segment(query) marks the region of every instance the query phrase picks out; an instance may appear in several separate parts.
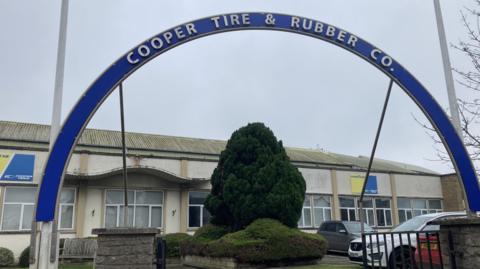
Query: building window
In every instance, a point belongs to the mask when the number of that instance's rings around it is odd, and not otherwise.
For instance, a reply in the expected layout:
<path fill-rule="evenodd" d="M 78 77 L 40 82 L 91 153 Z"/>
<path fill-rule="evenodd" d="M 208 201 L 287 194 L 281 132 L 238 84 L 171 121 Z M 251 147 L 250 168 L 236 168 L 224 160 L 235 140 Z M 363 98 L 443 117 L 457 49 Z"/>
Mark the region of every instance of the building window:
<path fill-rule="evenodd" d="M 341 220 L 349 221 L 353 221 L 357 220 L 356 214 L 355 199 L 356 198 L 344 197 L 339 197 L 340 210 Z"/>
<path fill-rule="evenodd" d="M 2 213 L 1 230 L 8 231 L 17 231 L 30 230 L 33 216 L 36 188 L 28 187 L 6 187 L 5 190 L 4 200 Z M 66 188 L 61 190 L 59 209 L 59 221 L 60 229 L 73 229 L 73 224 L 75 201 L 75 189 L 71 188 Z"/>
<path fill-rule="evenodd" d="M 413 216 L 412 208 L 410 199 L 406 198 L 399 198 L 397 199 L 398 203 L 398 208 L 399 218 L 399 222 L 402 223 L 412 218 Z"/>
<path fill-rule="evenodd" d="M 442 212 L 442 203 L 440 199 L 422 199 L 402 198 L 398 198 L 398 202 L 399 222 L 401 223 L 412 218 L 416 216 L 422 215 L 430 213 L 435 213 Z"/>
<path fill-rule="evenodd" d="M 327 220 L 331 220 L 331 203 L 330 198 L 329 196 L 313 195 L 312 194 L 313 204 L 313 211 L 314 223 L 314 227 L 320 227 L 321 223 Z"/>
<path fill-rule="evenodd" d="M 147 191 L 133 190 L 128 192 L 128 226 L 141 227 L 162 227 L 163 209 L 163 191 Z M 124 190 L 107 190 L 106 195 L 105 226 L 106 228 L 123 226 L 124 212 Z"/>
<path fill-rule="evenodd" d="M 442 204 L 441 200 L 437 199 L 431 199 L 433 200 L 428 200 L 429 213 L 437 213 L 442 212 Z"/>
<path fill-rule="evenodd" d="M 59 229 L 73 229 L 74 220 L 75 198 L 75 189 L 71 188 L 65 188 L 64 190 L 63 188 L 60 196 L 59 213 L 60 211 L 59 218 Z"/>
<path fill-rule="evenodd" d="M 392 226 L 391 203 L 390 198 L 382 198 L 364 197 L 363 204 L 363 211 L 365 215 L 365 222 L 369 225 L 373 227 L 383 227 Z M 360 210 L 358 204 L 359 197 L 339 197 L 339 201 L 340 209 L 341 220 L 348 221 L 358 221 L 360 218 Z"/>
<path fill-rule="evenodd" d="M 411 202 L 413 210 L 413 217 L 421 215 L 428 214 L 427 201 L 428 200 L 422 199 L 412 199 Z"/>
<path fill-rule="evenodd" d="M 12 231 L 25 230 L 30 230 L 32 221 L 35 199 L 35 188 L 19 187 L 5 187 L 4 203 L 2 217 L 2 230 Z"/>
<path fill-rule="evenodd" d="M 390 203 L 390 199 L 375 198 L 375 203 L 377 223 L 377 226 L 381 227 L 392 226 L 392 220 Z"/>
<path fill-rule="evenodd" d="M 298 226 L 302 228 L 319 227 L 323 221 L 330 220 L 331 218 L 331 200 L 329 196 L 321 195 L 306 194 L 304 202 L 302 212 L 302 214 L 298 223 Z"/>
<path fill-rule="evenodd" d="M 188 220 L 189 228 L 197 228 L 209 223 L 210 219 L 210 213 L 205 209 L 204 204 L 205 200 L 209 193 L 210 192 L 202 192 L 194 191 L 189 193 L 189 203 Z"/>
<path fill-rule="evenodd" d="M 363 210 L 365 218 L 366 223 L 370 226 L 377 226 L 375 223 L 374 211 L 375 211 L 373 204 L 373 198 L 365 197 L 363 201 Z M 358 208 L 358 221 L 360 218 L 360 212 Z M 358 199 L 360 198 L 356 198 L 357 202 L 356 204 L 358 204 Z"/>
<path fill-rule="evenodd" d="M 310 195 L 305 195 L 305 199 L 303 205 L 302 212 L 298 225 L 300 227 L 312 227 L 312 223 L 311 204 L 311 199 Z"/>

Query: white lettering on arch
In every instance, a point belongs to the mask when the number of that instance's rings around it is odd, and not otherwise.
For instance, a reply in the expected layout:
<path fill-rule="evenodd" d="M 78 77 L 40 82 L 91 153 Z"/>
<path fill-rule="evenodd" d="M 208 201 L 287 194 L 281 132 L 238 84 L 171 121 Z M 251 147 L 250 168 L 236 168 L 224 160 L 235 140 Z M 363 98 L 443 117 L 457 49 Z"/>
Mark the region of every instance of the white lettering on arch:
<path fill-rule="evenodd" d="M 132 59 L 132 57 L 134 53 L 133 51 L 132 51 L 128 53 L 127 56 L 127 61 L 131 64 L 135 64 L 139 62 L 141 60 L 137 59 Z"/>

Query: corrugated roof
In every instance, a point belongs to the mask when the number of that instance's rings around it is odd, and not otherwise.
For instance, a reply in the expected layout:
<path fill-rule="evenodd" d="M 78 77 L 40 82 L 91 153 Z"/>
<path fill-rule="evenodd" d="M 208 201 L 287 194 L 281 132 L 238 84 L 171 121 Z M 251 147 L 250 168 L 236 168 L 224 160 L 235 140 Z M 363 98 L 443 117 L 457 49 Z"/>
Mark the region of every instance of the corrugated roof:
<path fill-rule="evenodd" d="M 140 133 L 126 132 L 126 143 L 129 153 L 135 152 L 155 156 L 154 152 L 175 152 L 181 155 L 203 155 L 209 159 L 220 154 L 225 147 L 227 141 L 219 140 L 180 137 Z M 0 121 L 0 137 L 3 146 L 12 147 L 16 147 L 23 146 L 27 148 L 35 148 L 35 144 L 41 143 L 45 144 L 44 147 L 48 144 L 50 128 L 48 125 L 4 121 Z M 368 157 L 361 156 L 357 157 L 309 149 L 291 148 L 286 147 L 287 153 L 292 161 L 300 163 L 304 163 L 326 165 L 356 169 L 366 169 L 368 162 Z M 77 150 L 95 150 L 95 152 L 118 153 L 121 146 L 121 133 L 117 131 L 93 129 L 86 129 L 83 133 L 77 146 Z M 396 162 L 379 159 L 375 158 L 372 169 L 376 171 L 380 171 L 415 174 L 437 174 L 436 172 L 417 166 Z"/>

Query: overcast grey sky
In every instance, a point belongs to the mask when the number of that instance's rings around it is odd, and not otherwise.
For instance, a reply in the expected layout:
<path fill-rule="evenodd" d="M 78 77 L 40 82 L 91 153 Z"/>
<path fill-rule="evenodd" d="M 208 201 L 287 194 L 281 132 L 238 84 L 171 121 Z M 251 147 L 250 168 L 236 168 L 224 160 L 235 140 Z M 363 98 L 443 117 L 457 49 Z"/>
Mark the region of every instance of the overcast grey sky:
<path fill-rule="evenodd" d="M 323 41 L 288 33 L 260 31 L 245 31 L 215 35 L 190 42 L 164 54 L 140 69 L 124 82 L 127 131 L 227 140 L 231 132 L 249 122 L 264 121 L 287 146 L 324 149 L 333 152 L 354 155 L 369 155 L 388 83 L 386 76 L 356 56 Z M 110 64 L 140 42 L 172 26 L 210 15 L 243 11 L 266 11 L 305 16 L 335 25 L 361 37 L 387 52 L 416 76 L 445 108 L 448 104 L 442 68 L 432 0 L 384 0 L 260 1 L 256 0 L 224 1 L 70 0 L 62 119 L 66 116 L 81 94 Z M 50 124 L 51 117 L 59 21 L 60 0 L 0 0 L 0 101 L 0 120 Z M 412 116 L 425 120 L 421 112 L 399 87 L 394 87 L 376 157 L 420 165 L 441 172 L 452 171 L 445 164 L 429 161 L 436 157 L 432 142 Z M 465 6 L 473 6 L 473 0 L 441 0 L 449 43 L 456 43 L 466 35 L 460 20 L 460 10 Z M 110 96 L 91 121 L 89 127 L 119 130 L 118 92 Z M 456 68 L 469 69 L 469 62 L 458 52 L 451 50 L 451 61 Z M 471 93 L 457 85 L 458 96 L 473 98 Z"/>

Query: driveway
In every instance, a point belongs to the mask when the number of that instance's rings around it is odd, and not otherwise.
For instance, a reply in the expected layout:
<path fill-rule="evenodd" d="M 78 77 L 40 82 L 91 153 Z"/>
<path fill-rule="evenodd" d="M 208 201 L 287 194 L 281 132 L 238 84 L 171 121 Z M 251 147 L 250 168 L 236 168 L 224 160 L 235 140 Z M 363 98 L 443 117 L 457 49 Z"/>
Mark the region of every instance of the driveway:
<path fill-rule="evenodd" d="M 338 254 L 328 253 L 328 254 L 324 256 L 322 260 L 321 259 L 320 264 L 324 264 L 341 265 L 350 265 L 351 263 L 349 260 L 348 256 L 345 254 Z"/>

